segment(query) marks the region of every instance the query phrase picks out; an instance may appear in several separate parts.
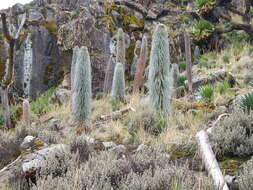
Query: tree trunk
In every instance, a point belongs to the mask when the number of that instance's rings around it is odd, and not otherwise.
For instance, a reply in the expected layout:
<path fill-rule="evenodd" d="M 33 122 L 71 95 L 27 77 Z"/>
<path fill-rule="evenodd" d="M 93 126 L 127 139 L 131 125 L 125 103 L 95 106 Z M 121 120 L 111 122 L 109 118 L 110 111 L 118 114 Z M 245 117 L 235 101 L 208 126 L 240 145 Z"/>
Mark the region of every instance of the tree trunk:
<path fill-rule="evenodd" d="M 205 165 L 206 170 L 208 171 L 209 175 L 211 175 L 217 188 L 221 189 L 222 190 L 229 190 L 229 189 L 224 178 L 220 169 L 217 161 L 208 139 L 208 135 L 206 131 L 202 130 L 203 131 L 198 132 L 196 136 L 198 143 L 199 147 L 200 155 Z"/>
<path fill-rule="evenodd" d="M 1 101 L 2 105 L 4 119 L 4 123 L 5 127 L 9 129 L 13 127 L 11 120 L 11 116 L 9 107 L 8 92 L 8 87 L 6 88 L 0 88 Z"/>
<path fill-rule="evenodd" d="M 193 90 L 192 89 L 192 64 L 191 49 L 191 44 L 190 37 L 187 31 L 184 32 L 185 48 L 186 59 L 187 65 L 187 73 L 188 85 L 188 89 L 191 95 Z"/>

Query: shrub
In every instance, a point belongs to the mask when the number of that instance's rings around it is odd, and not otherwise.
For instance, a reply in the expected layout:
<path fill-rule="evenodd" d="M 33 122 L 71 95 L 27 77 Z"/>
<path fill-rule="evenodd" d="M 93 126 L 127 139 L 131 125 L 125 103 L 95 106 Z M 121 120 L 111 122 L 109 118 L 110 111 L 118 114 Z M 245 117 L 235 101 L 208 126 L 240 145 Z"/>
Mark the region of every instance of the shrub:
<path fill-rule="evenodd" d="M 227 79 L 222 82 L 217 83 L 216 88 L 217 86 L 218 91 L 220 94 L 224 94 L 227 90 L 231 88 L 231 87 L 228 80 Z"/>
<path fill-rule="evenodd" d="M 150 58 L 149 76 L 148 78 L 149 94 L 150 104 L 155 110 L 164 114 L 169 114 L 171 107 L 170 102 L 172 93 L 173 83 L 173 78 L 172 74 L 170 70 L 170 56 L 169 47 L 168 34 L 166 31 L 166 25 L 159 24 L 156 28 L 153 37 L 152 42 L 152 46 Z"/>
<path fill-rule="evenodd" d="M 128 130 L 131 135 L 135 135 L 140 128 L 144 128 L 143 129 L 151 134 L 156 135 L 160 134 L 167 126 L 167 121 L 158 114 L 153 110 L 149 108 L 146 107 L 142 110 L 137 112 L 131 115 L 130 116 L 129 120 L 127 121 L 128 129 Z"/>
<path fill-rule="evenodd" d="M 125 82 L 124 71 L 124 67 L 122 63 L 117 63 L 115 69 L 113 78 L 112 93 L 112 98 L 116 100 L 124 101 L 125 95 Z"/>
<path fill-rule="evenodd" d="M 210 139 L 213 145 L 214 149 L 215 152 L 218 158 L 220 159 L 224 157 L 234 157 L 232 156 L 247 157 L 253 155 L 253 133 L 252 129 L 253 117 L 253 113 L 247 114 L 241 111 L 236 111 L 231 114 L 231 115 L 220 122 L 219 126 L 214 128 L 210 137 Z"/>
<path fill-rule="evenodd" d="M 195 3 L 195 7 L 200 10 L 213 6 L 215 3 L 215 1 L 213 0 L 196 0 Z"/>
<path fill-rule="evenodd" d="M 242 110 L 248 113 L 253 110 L 253 93 L 247 93 L 249 94 L 241 95 L 241 96 L 239 100 L 239 105 Z"/>
<path fill-rule="evenodd" d="M 87 47 L 82 47 L 79 52 L 79 53 L 76 64 L 75 72 L 74 85 L 74 89 L 72 97 L 72 110 L 74 118 L 78 123 L 84 123 L 88 118 L 91 112 L 92 91 L 91 90 L 91 68 L 90 59 Z"/>
<path fill-rule="evenodd" d="M 180 61 L 178 64 L 180 72 L 182 72 L 186 70 L 187 63 L 184 61 Z"/>
<path fill-rule="evenodd" d="M 54 92 L 55 92 L 56 88 L 51 88 L 48 90 L 38 98 L 35 101 L 31 102 L 31 111 L 35 114 L 41 115 L 46 113 L 46 112 L 50 110 L 50 108 L 49 101 Z"/>
<path fill-rule="evenodd" d="M 214 88 L 210 85 L 204 85 L 206 86 L 202 86 L 198 89 L 199 97 L 200 95 L 200 100 L 204 102 L 211 102 L 213 99 L 214 92 Z"/>
<path fill-rule="evenodd" d="M 199 20 L 197 23 L 192 26 L 191 31 L 192 36 L 193 34 L 194 39 L 198 41 L 207 37 L 213 32 L 214 28 L 214 26 L 209 22 L 205 20 Z"/>
<path fill-rule="evenodd" d="M 124 66 L 125 62 L 125 35 L 122 29 L 120 28 L 118 29 L 117 38 L 117 46 L 116 59 L 116 63 L 122 63 Z"/>
<path fill-rule="evenodd" d="M 198 64 L 200 68 L 205 67 L 207 68 L 210 67 L 210 63 L 209 65 L 208 59 L 202 56 L 201 56 L 199 60 L 199 64 Z"/>
<path fill-rule="evenodd" d="M 229 56 L 225 56 L 227 55 L 223 56 L 223 62 L 227 64 L 230 62 Z"/>
<path fill-rule="evenodd" d="M 250 84 L 253 80 L 253 73 L 252 72 L 247 74 L 246 74 L 244 79 L 244 83 L 248 85 L 250 85 Z"/>
<path fill-rule="evenodd" d="M 184 86 L 185 84 L 186 79 L 187 81 L 187 77 L 183 75 L 181 77 L 180 75 L 176 81 L 175 80 L 176 87 Z"/>
<path fill-rule="evenodd" d="M 252 174 L 253 166 L 253 159 L 251 158 L 247 163 L 243 164 L 242 171 L 240 172 L 239 173 L 238 181 L 239 187 L 240 190 L 252 190 L 253 188 L 253 172 Z"/>
<path fill-rule="evenodd" d="M 121 157 L 116 153 L 107 151 L 107 152 L 94 153 L 87 162 L 82 163 L 79 167 L 76 167 L 76 163 L 74 159 L 67 160 L 64 165 L 68 166 L 68 169 L 64 175 L 54 178 L 52 174 L 48 176 L 39 176 L 38 178 L 37 185 L 32 187 L 32 190 L 44 190 L 63 189 L 68 190 L 73 189 L 77 190 L 86 189 L 112 189 L 117 190 L 121 189 L 125 190 L 136 189 L 142 190 L 161 189 L 171 189 L 190 190 L 188 189 L 197 190 L 197 189 L 208 190 L 215 189 L 212 183 L 207 177 L 197 175 L 188 169 L 188 165 L 171 164 L 167 156 L 158 150 L 148 149 L 126 157 Z"/>

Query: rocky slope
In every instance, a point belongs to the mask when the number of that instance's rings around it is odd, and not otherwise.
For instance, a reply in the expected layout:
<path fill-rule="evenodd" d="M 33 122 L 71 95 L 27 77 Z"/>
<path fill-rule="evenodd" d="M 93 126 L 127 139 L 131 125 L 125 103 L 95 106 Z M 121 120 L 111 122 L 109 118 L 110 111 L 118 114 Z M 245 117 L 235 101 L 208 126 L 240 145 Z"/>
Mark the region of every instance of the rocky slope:
<path fill-rule="evenodd" d="M 19 40 L 19 45 L 16 49 L 15 56 L 16 63 L 15 68 L 15 80 L 14 91 L 20 95 L 24 95 L 33 99 L 39 94 L 56 85 L 62 80 L 64 75 L 70 74 L 70 67 L 72 56 L 72 50 L 74 46 L 88 46 L 91 57 L 93 80 L 93 92 L 102 92 L 104 76 L 104 71 L 110 56 L 115 54 L 115 40 L 116 28 L 122 27 L 126 33 L 127 49 L 126 51 L 127 65 L 126 69 L 128 78 L 131 77 L 131 70 L 135 63 L 135 58 L 139 52 L 135 46 L 142 37 L 144 33 L 148 35 L 149 41 L 151 37 L 151 32 L 154 26 L 158 22 L 162 22 L 170 26 L 171 42 L 172 62 L 178 61 L 182 56 L 184 50 L 180 30 L 180 21 L 189 14 L 181 10 L 174 5 L 165 1 L 127 1 L 123 0 L 107 1 L 98 1 L 78 0 L 74 1 L 52 0 L 36 0 L 26 5 L 17 4 L 7 10 L 2 10 L 8 14 L 8 22 L 10 25 L 10 31 L 16 28 L 21 21 L 22 15 L 26 12 L 26 22 Z"/>

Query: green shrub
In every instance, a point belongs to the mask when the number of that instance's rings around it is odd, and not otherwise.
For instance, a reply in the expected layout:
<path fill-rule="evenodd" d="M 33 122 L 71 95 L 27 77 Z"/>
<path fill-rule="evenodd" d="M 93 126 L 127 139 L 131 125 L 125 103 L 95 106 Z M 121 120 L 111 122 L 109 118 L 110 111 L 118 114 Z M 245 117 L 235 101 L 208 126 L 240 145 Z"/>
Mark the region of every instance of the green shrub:
<path fill-rule="evenodd" d="M 207 37 L 214 31 L 214 26 L 209 22 L 205 20 L 199 20 L 197 23 L 192 26 L 191 31 L 190 31 L 194 38 L 194 39 L 198 41 Z"/>
<path fill-rule="evenodd" d="M 170 56 L 169 45 L 168 34 L 166 30 L 166 26 L 162 24 L 158 24 L 153 35 L 152 41 L 152 45 L 150 57 L 149 75 L 148 79 L 149 95 L 150 104 L 152 108 L 161 113 L 165 115 L 169 114 L 171 110 L 171 104 L 170 104 L 172 92 L 173 84 L 173 75 L 170 69 Z"/>
<path fill-rule="evenodd" d="M 179 76 L 175 83 L 176 85 L 176 87 L 184 86 L 185 84 L 185 80 L 186 82 L 187 78 L 186 76 Z"/>
<path fill-rule="evenodd" d="M 213 0 L 195 0 L 195 7 L 200 10 L 207 8 L 214 5 L 215 3 L 215 1 Z"/>
<path fill-rule="evenodd" d="M 214 88 L 210 85 L 204 85 L 206 86 L 202 86 L 198 89 L 199 97 L 200 95 L 200 100 L 204 102 L 211 102 L 213 100 L 214 92 Z"/>
<path fill-rule="evenodd" d="M 224 57 L 223 55 L 223 62 L 227 64 L 229 64 L 230 61 L 229 56 L 225 55 Z"/>
<path fill-rule="evenodd" d="M 216 87 L 218 91 L 220 94 L 224 94 L 227 90 L 231 88 L 231 87 L 228 80 L 227 79 L 222 82 L 217 83 Z"/>
<path fill-rule="evenodd" d="M 35 114 L 40 115 L 45 114 L 48 110 L 49 112 L 50 108 L 49 101 L 54 92 L 55 92 L 56 88 L 51 88 L 48 90 L 38 98 L 35 101 L 31 102 L 31 111 Z"/>
<path fill-rule="evenodd" d="M 252 55 L 253 51 L 253 47 L 250 47 L 249 50 L 249 55 Z"/>
<path fill-rule="evenodd" d="M 253 115 L 252 113 L 248 114 L 239 110 L 234 112 L 231 115 L 220 122 L 219 126 L 214 128 L 211 135 L 210 136 L 210 140 L 212 143 L 216 156 L 220 159 L 226 157 L 245 157 L 252 156 L 253 154 L 253 132 L 252 127 L 253 119 Z"/>
<path fill-rule="evenodd" d="M 180 61 L 178 64 L 180 72 L 182 72 L 186 70 L 187 63 L 184 61 Z"/>
<path fill-rule="evenodd" d="M 239 105 L 242 110 L 248 113 L 252 111 L 253 109 L 253 93 L 247 93 L 249 94 L 241 95 L 241 96 L 239 100 Z"/>

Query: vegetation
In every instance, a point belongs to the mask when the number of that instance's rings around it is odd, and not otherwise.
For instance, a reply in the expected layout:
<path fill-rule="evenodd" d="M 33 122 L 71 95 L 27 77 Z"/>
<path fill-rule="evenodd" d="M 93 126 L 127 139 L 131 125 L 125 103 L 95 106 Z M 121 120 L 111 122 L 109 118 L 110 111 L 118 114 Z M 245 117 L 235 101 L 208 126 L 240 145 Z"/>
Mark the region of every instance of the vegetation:
<path fill-rule="evenodd" d="M 74 86 L 73 84 L 74 89 L 73 90 L 72 103 L 73 115 L 75 119 L 78 123 L 82 123 L 86 122 L 91 112 L 91 102 L 92 98 L 91 83 L 91 67 L 89 53 L 87 47 L 82 47 L 77 58 L 75 71 Z"/>
<path fill-rule="evenodd" d="M 168 115 L 171 110 L 170 102 L 171 98 L 172 91 L 173 85 L 173 81 L 172 74 L 169 69 L 170 65 L 170 59 L 168 35 L 166 31 L 166 27 L 160 24 L 156 26 L 152 41 L 152 46 L 150 58 L 150 62 L 148 82 L 149 88 L 150 104 L 156 111 L 161 112 Z"/>
<path fill-rule="evenodd" d="M 239 104 L 240 108 L 244 111 L 248 113 L 252 111 L 253 109 L 253 93 L 250 93 L 243 95 L 240 97 Z"/>
<path fill-rule="evenodd" d="M 210 85 L 204 85 L 206 86 L 202 86 L 198 89 L 199 97 L 200 95 L 200 100 L 206 102 L 210 102 L 208 103 L 212 102 L 212 101 L 214 97 L 214 88 Z"/>
<path fill-rule="evenodd" d="M 114 75 L 113 79 L 112 90 L 112 98 L 116 100 L 123 101 L 124 101 L 125 95 L 125 82 L 124 71 L 124 67 L 122 63 L 117 63 L 115 67 Z"/>

